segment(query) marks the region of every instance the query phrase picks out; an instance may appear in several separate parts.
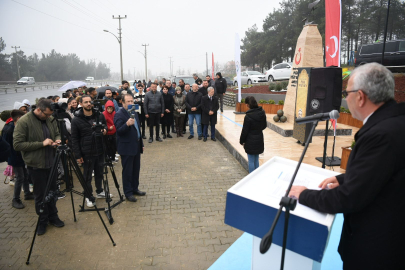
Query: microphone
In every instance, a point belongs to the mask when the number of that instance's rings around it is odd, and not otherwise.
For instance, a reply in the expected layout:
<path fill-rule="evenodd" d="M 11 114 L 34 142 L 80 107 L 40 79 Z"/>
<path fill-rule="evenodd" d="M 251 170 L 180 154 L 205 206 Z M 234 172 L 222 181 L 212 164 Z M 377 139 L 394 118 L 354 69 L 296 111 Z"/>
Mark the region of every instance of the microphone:
<path fill-rule="evenodd" d="M 321 113 L 305 117 L 301 118 L 298 118 L 295 120 L 297 124 L 302 124 L 309 123 L 317 121 L 322 121 L 331 119 L 335 119 L 335 120 L 339 118 L 339 112 L 336 110 L 332 110 L 331 112 L 325 113 Z"/>

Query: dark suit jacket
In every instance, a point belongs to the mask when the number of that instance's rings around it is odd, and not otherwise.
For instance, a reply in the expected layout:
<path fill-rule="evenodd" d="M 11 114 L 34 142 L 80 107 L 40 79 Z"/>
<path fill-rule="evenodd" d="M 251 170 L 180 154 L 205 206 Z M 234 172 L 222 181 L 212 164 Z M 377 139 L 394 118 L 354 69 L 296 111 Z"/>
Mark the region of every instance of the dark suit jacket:
<path fill-rule="evenodd" d="M 212 97 L 212 101 L 210 100 L 208 95 L 206 95 L 202 97 L 201 102 L 202 116 L 202 120 L 201 124 L 208 125 L 211 120 L 211 124 L 216 124 L 217 122 L 217 112 L 219 108 L 218 97 L 214 96 Z M 214 112 L 214 114 L 213 115 L 209 115 L 210 110 Z"/>
<path fill-rule="evenodd" d="M 122 107 L 115 115 L 114 120 L 114 124 L 117 130 L 116 134 L 117 138 L 117 152 L 121 155 L 125 155 L 134 156 L 140 154 L 138 153 L 143 153 L 143 142 L 142 137 L 138 138 L 137 130 L 134 125 L 130 126 L 126 125 L 127 120 L 130 118 L 129 113 Z M 135 113 L 135 118 L 138 125 L 139 130 L 141 133 L 140 121 L 137 113 Z"/>
<path fill-rule="evenodd" d="M 338 176 L 339 185 L 336 189 L 319 191 L 311 190 L 306 190 L 302 192 L 299 198 L 300 203 L 320 211 L 328 213 L 344 213 L 344 221 L 340 243 L 338 250 L 344 263 L 344 269 L 402 269 L 404 257 L 405 229 L 403 224 L 405 220 L 405 137 L 405 103 L 397 104 L 393 101 L 389 101 L 382 106 L 372 114 L 366 123 L 355 136 L 356 144 L 349 157 L 346 173 Z"/>

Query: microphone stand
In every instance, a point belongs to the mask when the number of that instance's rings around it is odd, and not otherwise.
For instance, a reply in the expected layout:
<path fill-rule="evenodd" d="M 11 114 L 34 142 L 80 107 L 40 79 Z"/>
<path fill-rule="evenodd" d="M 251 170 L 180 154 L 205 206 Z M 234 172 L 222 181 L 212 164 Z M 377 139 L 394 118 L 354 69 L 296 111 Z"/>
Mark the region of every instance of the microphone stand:
<path fill-rule="evenodd" d="M 306 142 L 301 156 L 296 168 L 289 185 L 285 194 L 281 199 L 280 206 L 273 222 L 270 229 L 262 239 L 260 245 L 260 253 L 265 254 L 268 250 L 272 243 L 272 238 L 274 231 L 279 219 L 282 212 L 283 208 L 285 208 L 285 219 L 284 224 L 283 239 L 281 260 L 280 269 L 283 270 L 284 268 L 285 253 L 286 249 L 288 229 L 288 224 L 291 210 L 292 212 L 295 208 L 297 203 L 297 199 L 288 197 L 289 194 L 297 174 L 309 145 L 309 144 L 319 120 L 315 120 L 313 123 L 312 128 Z"/>

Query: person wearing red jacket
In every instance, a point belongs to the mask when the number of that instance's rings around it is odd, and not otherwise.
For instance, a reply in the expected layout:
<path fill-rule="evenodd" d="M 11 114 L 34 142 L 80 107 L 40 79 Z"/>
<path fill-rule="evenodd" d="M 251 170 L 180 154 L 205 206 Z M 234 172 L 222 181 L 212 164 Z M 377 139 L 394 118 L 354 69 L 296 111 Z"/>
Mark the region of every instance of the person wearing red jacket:
<path fill-rule="evenodd" d="M 103 113 L 104 116 L 106 120 L 107 128 L 107 133 L 105 138 L 106 150 L 106 154 L 109 158 L 112 161 L 116 162 L 115 158 L 116 150 L 117 150 L 116 143 L 116 128 L 114 124 L 114 117 L 116 112 L 115 111 L 113 102 L 110 100 L 108 100 L 105 105 L 106 110 Z"/>

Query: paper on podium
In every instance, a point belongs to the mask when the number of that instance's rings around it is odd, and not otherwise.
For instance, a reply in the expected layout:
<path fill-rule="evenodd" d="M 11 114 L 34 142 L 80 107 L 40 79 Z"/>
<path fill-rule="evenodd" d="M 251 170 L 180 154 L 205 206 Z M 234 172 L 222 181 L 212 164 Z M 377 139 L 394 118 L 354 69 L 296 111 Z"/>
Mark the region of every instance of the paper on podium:
<path fill-rule="evenodd" d="M 261 238 L 269 230 L 278 208 L 282 196 L 284 196 L 298 162 L 279 157 L 274 157 L 268 161 L 236 184 L 228 190 L 225 217 L 225 223 Z M 298 203 L 294 211 L 291 211 L 287 248 L 302 255 L 317 261 L 321 261 L 323 255 L 323 251 L 326 246 L 328 236 L 334 219 L 334 215 L 319 212 Z M 293 185 L 300 185 L 305 186 L 310 189 L 319 189 L 318 185 L 326 178 L 337 175 L 337 173 L 302 163 Z M 284 213 L 283 213 L 276 228 L 273 238 L 274 243 L 281 245 L 284 220 Z"/>

